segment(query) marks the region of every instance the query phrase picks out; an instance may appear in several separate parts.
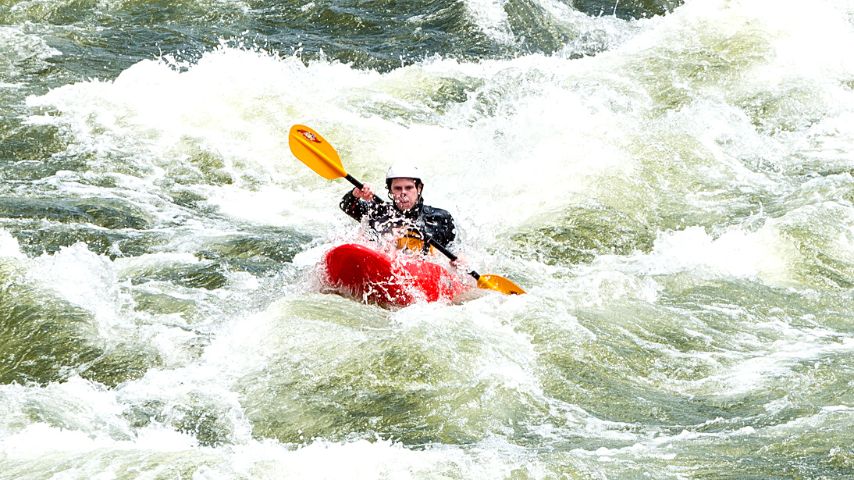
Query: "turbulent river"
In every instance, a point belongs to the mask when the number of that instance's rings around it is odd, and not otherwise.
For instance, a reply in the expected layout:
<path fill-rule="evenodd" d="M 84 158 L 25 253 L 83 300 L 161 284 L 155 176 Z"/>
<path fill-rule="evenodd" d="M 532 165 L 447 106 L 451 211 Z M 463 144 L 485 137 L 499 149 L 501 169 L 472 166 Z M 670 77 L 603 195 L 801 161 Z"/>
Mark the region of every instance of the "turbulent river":
<path fill-rule="evenodd" d="M 854 1 L 646 0 L 622 1 L 519 0 L 375 1 L 342 0 L 1 0 L 0 13 L 0 479 L 580 479 L 853 478 L 854 465 Z M 361 237 L 360 227 L 337 208 L 348 182 L 324 180 L 292 156 L 287 131 L 295 123 L 310 125 L 332 142 L 352 176 L 381 187 L 386 167 L 396 159 L 415 160 L 424 173 L 426 202 L 452 211 L 458 225 L 457 249 L 473 269 L 510 278 L 529 292 L 515 297 L 484 291 L 462 301 L 385 309 L 324 292 L 317 263 L 329 247 Z"/>

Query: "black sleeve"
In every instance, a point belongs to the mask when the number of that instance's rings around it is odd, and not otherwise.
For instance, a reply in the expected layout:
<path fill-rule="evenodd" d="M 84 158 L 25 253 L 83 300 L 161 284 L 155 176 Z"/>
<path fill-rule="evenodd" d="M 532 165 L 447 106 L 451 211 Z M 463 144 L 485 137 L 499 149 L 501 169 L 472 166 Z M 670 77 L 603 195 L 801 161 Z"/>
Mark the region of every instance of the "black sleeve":
<path fill-rule="evenodd" d="M 339 206 L 342 211 L 359 222 L 361 222 L 363 217 L 372 213 L 371 205 L 367 202 L 357 198 L 353 194 L 351 189 L 343 196 Z"/>
<path fill-rule="evenodd" d="M 431 208 L 430 214 L 427 220 L 427 234 L 435 241 L 446 247 L 454 240 L 456 236 L 455 225 L 454 221 L 450 213 L 444 210 L 436 208 Z"/>

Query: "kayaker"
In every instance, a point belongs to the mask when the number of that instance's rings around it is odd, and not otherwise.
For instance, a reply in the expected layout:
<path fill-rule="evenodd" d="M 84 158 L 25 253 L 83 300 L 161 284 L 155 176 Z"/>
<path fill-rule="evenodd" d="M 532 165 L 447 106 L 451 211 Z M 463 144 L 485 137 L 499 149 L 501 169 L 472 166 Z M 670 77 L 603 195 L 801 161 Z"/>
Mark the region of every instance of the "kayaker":
<path fill-rule="evenodd" d="M 381 234 L 394 234 L 399 247 L 412 247 L 406 240 L 413 237 L 422 241 L 428 239 L 447 247 L 455 238 L 455 226 L 453 218 L 448 211 L 423 204 L 422 192 L 424 186 L 418 168 L 409 164 L 394 164 L 388 170 L 386 176 L 386 185 L 391 203 L 374 203 L 374 193 L 371 187 L 365 183 L 362 189 L 355 188 L 344 195 L 339 206 L 346 214 L 361 222 L 364 218 L 373 230 Z M 423 251 L 428 251 L 427 245 L 423 245 Z"/>

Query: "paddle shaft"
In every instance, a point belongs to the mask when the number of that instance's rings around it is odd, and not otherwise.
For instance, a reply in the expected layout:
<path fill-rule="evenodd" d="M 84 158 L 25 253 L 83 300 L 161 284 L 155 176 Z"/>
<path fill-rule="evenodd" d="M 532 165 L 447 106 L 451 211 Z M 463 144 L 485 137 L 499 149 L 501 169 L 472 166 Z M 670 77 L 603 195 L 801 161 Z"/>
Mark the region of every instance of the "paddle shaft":
<path fill-rule="evenodd" d="M 347 180 L 357 188 L 361 190 L 365 187 L 364 186 L 361 182 L 353 177 L 348 173 L 343 177 Z M 376 203 L 383 203 L 381 198 L 380 200 L 375 194 L 374 198 L 379 201 Z"/>

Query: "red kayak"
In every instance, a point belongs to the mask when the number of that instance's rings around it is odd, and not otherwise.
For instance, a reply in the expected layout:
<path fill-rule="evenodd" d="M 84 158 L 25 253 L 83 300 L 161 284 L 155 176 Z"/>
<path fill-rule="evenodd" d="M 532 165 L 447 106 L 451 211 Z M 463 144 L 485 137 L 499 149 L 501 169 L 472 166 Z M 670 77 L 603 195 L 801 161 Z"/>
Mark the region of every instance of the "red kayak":
<path fill-rule="evenodd" d="M 433 302 L 443 300 L 448 301 L 469 288 L 456 276 L 440 265 L 418 256 L 403 254 L 392 256 L 360 244 L 345 244 L 332 249 L 325 255 L 325 264 L 328 284 L 338 292 L 366 302 L 387 306 L 406 306 L 418 301 Z"/>

